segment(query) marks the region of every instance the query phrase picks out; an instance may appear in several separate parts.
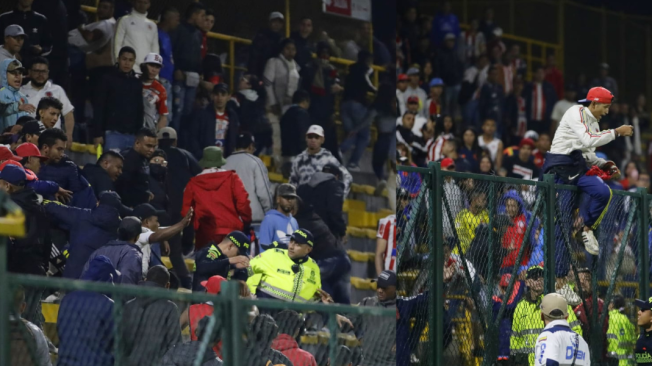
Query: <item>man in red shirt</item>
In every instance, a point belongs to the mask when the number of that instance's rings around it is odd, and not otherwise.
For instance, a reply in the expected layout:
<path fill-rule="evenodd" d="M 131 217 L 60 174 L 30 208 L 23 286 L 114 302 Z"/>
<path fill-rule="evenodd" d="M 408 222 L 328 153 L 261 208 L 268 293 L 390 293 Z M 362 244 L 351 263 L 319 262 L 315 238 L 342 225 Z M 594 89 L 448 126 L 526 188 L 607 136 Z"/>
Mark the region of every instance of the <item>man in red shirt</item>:
<path fill-rule="evenodd" d="M 279 328 L 278 335 L 272 343 L 271 348 L 281 352 L 291 361 L 294 366 L 317 366 L 314 356 L 308 352 L 300 348 L 296 340 L 300 335 L 301 331 L 304 326 L 304 319 L 296 311 L 290 310 L 284 310 L 274 315 L 274 319 Z"/>
<path fill-rule="evenodd" d="M 206 10 L 205 21 L 200 23 L 199 26 L 202 36 L 201 54 L 202 60 L 206 56 L 208 48 L 207 41 L 207 33 L 211 31 L 215 23 L 215 15 L 212 10 L 207 8 Z"/>

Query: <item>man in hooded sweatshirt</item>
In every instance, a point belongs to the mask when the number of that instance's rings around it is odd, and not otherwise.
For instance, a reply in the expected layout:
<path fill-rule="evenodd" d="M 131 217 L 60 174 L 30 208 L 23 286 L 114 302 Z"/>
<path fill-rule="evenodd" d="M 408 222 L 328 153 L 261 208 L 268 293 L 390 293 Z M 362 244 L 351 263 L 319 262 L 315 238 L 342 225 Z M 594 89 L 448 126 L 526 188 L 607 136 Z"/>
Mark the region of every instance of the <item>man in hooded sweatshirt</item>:
<path fill-rule="evenodd" d="M 344 185 L 340 180 L 342 174 L 338 166 L 329 163 L 324 166 L 321 172 L 317 172 L 311 177 L 309 182 L 298 187 L 297 192 L 300 198 L 307 204 L 311 206 L 314 210 L 326 224 L 332 233 L 341 240 L 346 236 L 346 223 L 343 217 L 344 189 Z"/>
<path fill-rule="evenodd" d="M 220 242 L 229 233 L 235 230 L 244 231 L 252 222 L 252 213 L 247 192 L 241 180 L 235 172 L 221 169 L 227 162 L 223 157 L 221 148 L 214 146 L 208 146 L 203 151 L 203 156 L 199 163 L 203 170 L 199 175 L 191 178 L 184 192 L 183 204 L 181 213 L 184 217 L 192 207 L 194 211 L 193 224 L 195 231 L 195 249 L 199 250 L 211 241 Z"/>
<path fill-rule="evenodd" d="M 110 241 L 117 239 L 117 231 L 120 224 L 120 217 L 128 216 L 131 210 L 122 204 L 119 196 L 114 192 L 105 191 L 101 193 L 98 207 L 91 209 L 83 209 L 62 204 L 56 201 L 44 200 L 44 208 L 48 214 L 60 228 L 68 231 L 70 235 L 67 261 L 63 275 L 65 278 L 78 279 L 88 259 L 93 252 Z"/>
<path fill-rule="evenodd" d="M 267 211 L 261 225 L 258 238 L 261 248 L 261 253 L 268 249 L 272 246 L 277 247 L 281 244 L 281 248 L 287 248 L 291 234 L 299 228 L 297 221 L 292 214 L 296 206 L 298 197 L 295 187 L 290 184 L 284 183 L 277 187 L 275 195 L 276 208 Z"/>
<path fill-rule="evenodd" d="M 300 348 L 297 342 L 302 329 L 305 325 L 305 319 L 294 310 L 283 310 L 275 315 L 274 318 L 279 327 L 278 335 L 272 342 L 271 348 L 284 354 L 292 362 L 294 366 L 317 366 L 315 358 L 312 354 Z"/>
<path fill-rule="evenodd" d="M 102 366 L 114 366 L 113 354 L 114 330 L 113 309 L 114 301 L 106 295 L 98 292 L 84 291 L 74 291 L 65 295 L 60 304 L 57 325 L 57 331 L 59 339 L 58 361 L 57 365 L 64 366 L 83 366 L 87 365 Z M 118 275 L 110 259 L 101 255 L 90 260 L 87 270 L 81 276 L 81 280 L 109 283 L 113 284 Z"/>
<path fill-rule="evenodd" d="M 200 365 L 205 366 L 223 366 L 222 360 L 218 358 L 214 352 L 212 347 L 216 346 L 221 341 L 222 331 L 222 320 L 220 316 L 216 316 L 212 332 L 208 333 L 208 327 L 210 320 L 210 316 L 204 316 L 198 323 L 196 332 L 199 339 L 183 343 L 180 343 L 166 351 L 159 366 L 193 366 L 196 358 L 201 357 Z M 200 356 L 198 355 L 202 341 L 207 338 L 208 340 L 208 345 L 205 349 L 204 354 Z"/>
<path fill-rule="evenodd" d="M 166 350 L 181 342 L 181 331 L 179 321 L 179 313 L 177 305 L 172 300 L 149 297 L 138 297 L 124 304 L 124 311 L 122 319 L 122 330 L 124 350 L 124 364 L 128 366 L 158 366 Z M 170 285 L 170 274 L 164 266 L 158 265 L 150 268 L 147 273 L 146 280 L 139 286 L 169 289 Z"/>
<path fill-rule="evenodd" d="M 528 214 L 525 210 L 525 205 L 519 193 L 515 190 L 509 190 L 503 197 L 503 203 L 505 207 L 505 212 L 510 220 L 510 225 L 502 236 L 502 248 L 505 254 L 502 261 L 501 268 L 501 273 L 511 272 L 511 268 L 515 265 L 520 249 L 523 244 L 528 223 Z M 531 249 L 526 248 L 522 256 L 520 266 L 526 266 L 529 260 Z M 534 239 L 534 230 L 532 230 L 532 240 L 528 243 L 533 245 Z"/>
<path fill-rule="evenodd" d="M 12 59 L 4 59 L 0 65 L 0 131 L 4 131 L 8 127 L 15 125 L 18 118 L 28 115 L 31 113 L 35 113 L 36 109 L 33 105 L 29 104 L 26 96 L 19 91 L 22 84 L 24 68 L 19 60 Z"/>

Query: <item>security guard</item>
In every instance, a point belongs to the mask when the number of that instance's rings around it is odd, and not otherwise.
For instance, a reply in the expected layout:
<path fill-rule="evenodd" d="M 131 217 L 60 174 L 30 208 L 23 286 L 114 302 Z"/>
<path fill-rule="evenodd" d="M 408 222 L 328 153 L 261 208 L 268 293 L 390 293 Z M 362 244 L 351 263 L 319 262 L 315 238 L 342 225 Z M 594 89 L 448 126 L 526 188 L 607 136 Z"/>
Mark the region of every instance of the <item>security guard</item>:
<path fill-rule="evenodd" d="M 636 331 L 634 326 L 627 317 L 620 312 L 625 310 L 625 299 L 619 295 L 614 295 L 609 306 L 609 325 L 607 333 L 607 340 L 608 344 L 607 349 L 610 365 L 626 366 L 630 366 L 634 364 L 634 358 L 631 351 L 634 347 L 636 336 Z"/>
<path fill-rule="evenodd" d="M 647 300 L 641 300 L 639 299 L 635 300 L 635 305 L 639 308 L 637 325 L 643 328 L 644 332 L 639 337 L 636 343 L 635 352 L 636 364 L 645 364 L 652 365 L 652 310 L 652 296 Z"/>
<path fill-rule="evenodd" d="M 298 229 L 291 235 L 288 249 L 281 249 L 275 248 L 267 250 L 251 260 L 247 283 L 252 293 L 256 294 L 258 298 L 271 298 L 293 302 L 309 302 L 318 294 L 321 287 L 320 271 L 316 262 L 308 256 L 313 248 L 313 236 L 307 229 Z"/>
<path fill-rule="evenodd" d="M 244 269 L 249 267 L 250 240 L 245 234 L 240 231 L 234 231 L 230 233 L 218 244 L 211 242 L 196 253 L 195 260 L 195 270 L 193 278 L 193 291 L 203 292 L 206 289 L 200 283 L 207 280 L 213 276 L 218 275 L 228 279 L 232 278 L 244 281 L 247 279 L 247 273 Z M 229 272 L 232 268 L 236 271 L 232 274 Z"/>
<path fill-rule="evenodd" d="M 512 335 L 510 339 L 510 352 L 514 359 L 515 365 L 528 365 L 533 366 L 535 363 L 535 349 L 537 336 L 544 330 L 544 322 L 541 318 L 541 311 L 540 307 L 543 296 L 543 277 L 544 271 L 541 266 L 532 266 L 527 270 L 526 277 L 527 292 L 517 306 L 513 315 L 512 328 Z M 574 313 L 572 308 L 568 307 L 568 321 L 573 331 L 582 335 L 581 326 Z"/>
<path fill-rule="evenodd" d="M 535 366 L 563 365 L 590 366 L 590 354 L 588 346 L 582 336 L 571 329 L 567 319 L 573 312 L 562 295 L 555 293 L 551 293 L 544 296 L 540 306 L 540 318 L 545 324 L 545 328 L 538 337 L 536 341 L 535 354 Z"/>

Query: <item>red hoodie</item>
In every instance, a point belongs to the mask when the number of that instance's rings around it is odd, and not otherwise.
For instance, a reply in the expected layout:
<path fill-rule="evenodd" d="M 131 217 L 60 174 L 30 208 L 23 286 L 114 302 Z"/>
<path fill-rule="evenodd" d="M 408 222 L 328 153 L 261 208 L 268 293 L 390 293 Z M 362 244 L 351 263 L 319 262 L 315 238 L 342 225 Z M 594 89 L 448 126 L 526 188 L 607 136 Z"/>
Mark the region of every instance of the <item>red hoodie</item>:
<path fill-rule="evenodd" d="M 234 171 L 219 171 L 215 172 L 204 173 L 192 178 L 187 185 L 184 192 L 182 209 L 181 213 L 184 217 L 190 207 L 194 208 L 193 224 L 195 231 L 195 245 L 196 249 L 202 248 L 216 236 L 223 236 L 234 230 L 242 231 L 245 227 L 250 225 L 252 218 L 252 213 L 247 193 L 241 180 Z"/>
<path fill-rule="evenodd" d="M 305 350 L 300 349 L 296 341 L 288 334 L 279 334 L 277 338 L 272 343 L 271 348 L 282 353 L 291 361 L 294 366 L 317 366 L 314 356 Z"/>

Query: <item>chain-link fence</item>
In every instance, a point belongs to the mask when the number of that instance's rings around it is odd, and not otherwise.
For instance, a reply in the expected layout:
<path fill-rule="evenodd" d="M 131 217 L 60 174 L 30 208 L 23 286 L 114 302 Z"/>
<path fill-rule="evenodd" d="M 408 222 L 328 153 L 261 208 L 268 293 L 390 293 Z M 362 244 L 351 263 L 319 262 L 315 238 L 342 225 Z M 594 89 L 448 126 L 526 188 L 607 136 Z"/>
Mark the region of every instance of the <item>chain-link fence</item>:
<path fill-rule="evenodd" d="M 430 302 L 416 303 L 410 310 L 409 332 L 397 334 L 397 344 L 406 343 L 411 363 L 471 365 L 533 364 L 536 338 L 545 326 L 540 316 L 539 304 L 545 293 L 556 292 L 565 297 L 569 305 L 569 323 L 574 330 L 582 334 L 590 346 L 593 364 L 605 364 L 609 360 L 625 359 L 633 354 L 633 348 L 627 352 L 621 345 L 632 344 L 621 329 L 633 329 L 632 299 L 648 296 L 649 261 L 648 232 L 650 227 L 649 196 L 646 191 L 630 192 L 612 190 L 609 203 L 595 225 L 595 232 L 600 248 L 599 256 L 590 255 L 585 249 L 582 236 L 585 226 L 582 218 L 592 198 L 570 185 L 555 185 L 551 175 L 539 182 L 447 171 L 434 164 L 429 168 L 399 167 L 397 224 L 399 253 L 399 296 L 427 296 Z M 440 347 L 443 352 L 433 354 L 426 351 Z M 615 306 L 609 307 L 616 294 L 618 299 Z M 434 335 L 426 329 L 435 329 Z"/>

